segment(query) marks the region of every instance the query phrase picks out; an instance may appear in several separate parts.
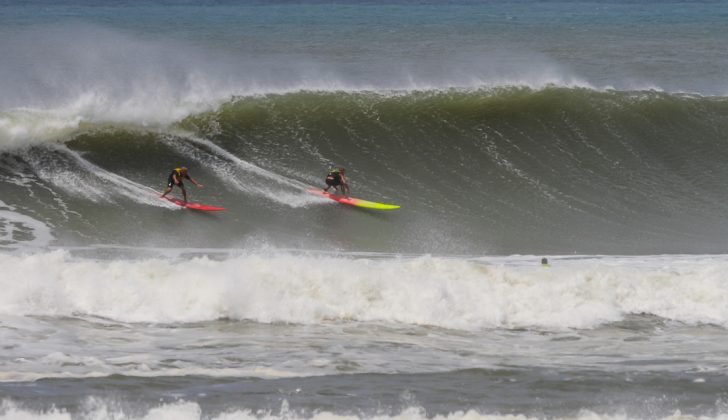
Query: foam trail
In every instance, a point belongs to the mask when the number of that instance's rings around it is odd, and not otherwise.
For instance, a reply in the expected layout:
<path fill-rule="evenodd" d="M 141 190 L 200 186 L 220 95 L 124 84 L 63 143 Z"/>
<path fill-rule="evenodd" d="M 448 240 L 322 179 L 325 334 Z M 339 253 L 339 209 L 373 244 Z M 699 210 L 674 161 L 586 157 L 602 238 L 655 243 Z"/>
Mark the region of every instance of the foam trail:
<path fill-rule="evenodd" d="M 177 207 L 157 198 L 159 193 L 151 188 L 105 170 L 83 158 L 80 154 L 62 145 L 48 146 L 48 150 L 60 153 L 71 158 L 83 171 L 77 171 L 60 168 L 38 161 L 26 153 L 25 158 L 33 164 L 34 168 L 43 178 L 48 180 L 58 187 L 96 202 L 101 201 L 113 201 L 111 195 L 117 194 L 138 203 L 160 207 L 175 208 Z M 90 179 L 83 176 L 88 174 L 92 175 Z"/>
<path fill-rule="evenodd" d="M 53 239 L 50 227 L 38 220 L 23 214 L 17 213 L 15 208 L 0 201 L 0 245 L 16 245 L 22 243 L 23 246 L 42 247 L 48 246 Z"/>
<path fill-rule="evenodd" d="M 97 177 L 112 184 L 117 188 L 114 191 L 118 192 L 125 197 L 142 204 L 152 205 L 153 206 L 174 208 L 170 204 L 158 199 L 158 192 L 151 188 L 105 170 L 95 165 L 84 159 L 76 152 L 71 150 L 66 147 L 62 147 L 63 152 L 74 158 L 83 168 Z"/>
<path fill-rule="evenodd" d="M 313 195 L 306 194 L 304 190 L 311 187 L 304 183 L 264 169 L 256 165 L 239 158 L 211 141 L 188 134 L 183 138 L 212 151 L 214 158 L 220 158 L 234 165 L 234 168 L 222 162 L 206 165 L 211 169 L 222 179 L 241 191 L 259 195 L 278 203 L 284 204 L 293 207 L 304 207 L 313 203 L 327 202 Z M 255 185 L 261 181 L 256 179 L 241 180 L 235 169 L 239 169 L 243 171 L 298 192 L 275 191 L 260 185 Z M 205 164 L 208 157 L 202 156 L 187 148 L 188 155 Z M 168 142 L 173 140 L 168 138 Z"/>

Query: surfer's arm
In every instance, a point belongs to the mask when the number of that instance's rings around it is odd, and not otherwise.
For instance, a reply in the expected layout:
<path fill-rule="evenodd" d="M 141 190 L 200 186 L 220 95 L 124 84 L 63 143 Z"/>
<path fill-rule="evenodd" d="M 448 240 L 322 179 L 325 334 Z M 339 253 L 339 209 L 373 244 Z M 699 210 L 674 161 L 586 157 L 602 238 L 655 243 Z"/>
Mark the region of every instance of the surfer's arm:
<path fill-rule="evenodd" d="M 198 187 L 204 187 L 202 186 L 204 185 L 200 184 L 192 178 L 188 176 L 187 179 L 189 179 L 192 183 Z"/>

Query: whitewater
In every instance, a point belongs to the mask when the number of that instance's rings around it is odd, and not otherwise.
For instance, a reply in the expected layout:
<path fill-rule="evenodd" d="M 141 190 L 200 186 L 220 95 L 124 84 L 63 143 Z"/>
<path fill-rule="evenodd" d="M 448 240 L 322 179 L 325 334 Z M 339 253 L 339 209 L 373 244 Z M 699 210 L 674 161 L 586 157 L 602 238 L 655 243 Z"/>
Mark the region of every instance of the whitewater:
<path fill-rule="evenodd" d="M 726 2 L 710 1 L 435 2 L 389 1 L 294 2 L 222 1 L 36 1 L 26 3 L 0 2 L 0 342 L 0 419 L 379 419 L 383 420 L 578 419 L 724 419 L 728 413 L 725 345 L 728 339 L 727 171 L 728 108 Z M 354 209 L 310 194 L 333 166 L 345 166 L 354 197 L 402 206 L 394 212 Z M 158 199 L 171 169 L 184 165 L 204 187 L 186 186 L 191 200 L 227 208 L 216 214 L 194 212 Z"/>
<path fill-rule="evenodd" d="M 372 258 L 322 255 L 246 255 L 215 260 L 205 256 L 178 261 L 166 258 L 102 261 L 74 258 L 66 250 L 31 255 L 6 255 L 1 260 L 7 276 L 1 285 L 6 292 L 2 301 L 3 315 L 69 317 L 80 315 L 135 323 L 189 323 L 224 319 L 265 323 L 314 324 L 327 321 L 389 322 L 473 331 L 489 328 L 534 328 L 550 330 L 593 328 L 605 323 L 616 322 L 631 314 L 646 314 L 684 323 L 726 325 L 728 318 L 725 307 L 728 291 L 721 283 L 725 262 L 724 257 L 695 257 L 679 256 L 643 258 L 591 257 L 560 257 L 556 268 L 541 267 L 536 257 L 484 258 L 405 257 L 376 256 Z M 22 289 L 12 285 L 17 278 L 24 279 Z"/>

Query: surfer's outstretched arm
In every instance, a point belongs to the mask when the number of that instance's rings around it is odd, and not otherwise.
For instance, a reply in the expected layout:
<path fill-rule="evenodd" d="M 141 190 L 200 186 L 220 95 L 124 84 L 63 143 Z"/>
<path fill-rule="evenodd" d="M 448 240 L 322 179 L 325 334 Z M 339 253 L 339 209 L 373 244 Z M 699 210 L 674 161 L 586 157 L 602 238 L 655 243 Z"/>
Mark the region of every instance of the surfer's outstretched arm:
<path fill-rule="evenodd" d="M 192 183 L 198 187 L 203 187 L 203 185 L 199 183 L 190 177 L 189 179 Z"/>

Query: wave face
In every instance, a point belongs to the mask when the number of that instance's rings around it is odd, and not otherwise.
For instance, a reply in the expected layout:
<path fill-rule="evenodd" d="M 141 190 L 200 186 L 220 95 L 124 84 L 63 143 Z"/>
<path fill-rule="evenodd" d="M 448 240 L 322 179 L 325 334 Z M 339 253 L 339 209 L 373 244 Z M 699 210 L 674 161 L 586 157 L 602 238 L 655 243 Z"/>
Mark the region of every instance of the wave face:
<path fill-rule="evenodd" d="M 670 94 L 651 91 L 626 92 L 554 87 L 535 90 L 515 87 L 479 90 L 442 90 L 387 92 L 328 92 L 310 91 L 238 97 L 210 111 L 192 115 L 165 129 L 87 123 L 64 140 L 8 150 L 2 155 L 0 192 L 17 211 L 46 225 L 57 244 L 102 243 L 219 247 L 262 246 L 390 252 L 479 253 L 710 253 L 724 250 L 728 228 L 723 222 L 728 196 L 724 187 L 728 102 L 725 98 Z M 188 190 L 195 200 L 228 206 L 229 211 L 213 217 L 173 211 L 154 197 L 153 190 L 163 188 L 169 169 L 185 163 L 205 188 Z M 329 164 L 346 165 L 354 197 L 401 204 L 401 211 L 383 214 L 345 208 L 309 195 L 302 190 L 310 185 L 320 185 Z"/>

